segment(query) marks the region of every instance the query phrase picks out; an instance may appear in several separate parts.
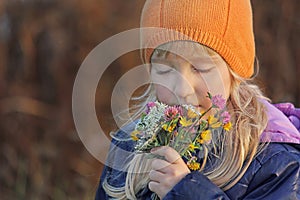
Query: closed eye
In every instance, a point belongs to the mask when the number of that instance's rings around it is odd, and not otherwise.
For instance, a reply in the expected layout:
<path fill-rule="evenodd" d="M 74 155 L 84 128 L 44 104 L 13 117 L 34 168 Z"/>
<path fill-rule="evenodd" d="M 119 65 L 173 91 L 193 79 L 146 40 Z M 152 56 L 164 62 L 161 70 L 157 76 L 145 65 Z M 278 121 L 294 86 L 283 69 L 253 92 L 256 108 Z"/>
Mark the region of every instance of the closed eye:
<path fill-rule="evenodd" d="M 157 74 L 161 75 L 169 73 L 173 71 L 173 69 L 168 69 L 170 70 L 163 70 L 165 71 L 161 70 L 156 71 Z"/>
<path fill-rule="evenodd" d="M 174 67 L 162 64 L 152 64 L 152 68 L 156 73 L 157 74 L 161 75 L 169 73 L 175 70 Z"/>
<path fill-rule="evenodd" d="M 192 66 L 193 71 L 200 73 L 207 73 L 211 71 L 213 71 L 211 70 L 215 67 L 211 67 L 203 68 L 205 67 L 201 68 L 198 68 L 194 66 Z"/>

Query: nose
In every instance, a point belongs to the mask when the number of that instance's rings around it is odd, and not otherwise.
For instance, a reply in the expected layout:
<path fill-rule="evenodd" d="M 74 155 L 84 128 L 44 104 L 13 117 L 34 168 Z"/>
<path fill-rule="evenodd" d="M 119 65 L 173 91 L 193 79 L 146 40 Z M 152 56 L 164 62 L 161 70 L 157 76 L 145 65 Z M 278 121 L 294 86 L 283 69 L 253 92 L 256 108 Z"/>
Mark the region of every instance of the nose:
<path fill-rule="evenodd" d="M 193 80 L 186 74 L 182 73 L 178 73 L 177 77 L 175 78 L 177 79 L 175 85 L 174 92 L 176 97 L 180 104 L 181 103 L 185 103 L 194 102 L 197 98 L 195 92 Z"/>

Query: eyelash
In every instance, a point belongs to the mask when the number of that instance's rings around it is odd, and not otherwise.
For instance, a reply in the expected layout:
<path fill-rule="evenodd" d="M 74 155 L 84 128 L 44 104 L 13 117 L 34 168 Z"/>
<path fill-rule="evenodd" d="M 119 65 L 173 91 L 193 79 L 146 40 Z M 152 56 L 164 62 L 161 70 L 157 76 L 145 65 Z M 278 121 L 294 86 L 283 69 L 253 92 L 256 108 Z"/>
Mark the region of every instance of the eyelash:
<path fill-rule="evenodd" d="M 192 65 L 192 70 L 196 72 L 197 73 L 207 73 L 211 71 L 212 69 L 213 68 L 205 69 L 199 69 L 193 66 Z M 164 71 L 161 71 L 157 70 L 156 73 L 160 75 L 163 75 L 173 71 L 174 70 L 172 66 L 170 67 L 172 68 Z"/>
<path fill-rule="evenodd" d="M 162 70 L 156 69 L 156 73 L 160 75 L 163 75 L 173 71 L 174 69 L 173 65 L 172 67 L 171 65 L 170 68 L 166 70 Z"/>
<path fill-rule="evenodd" d="M 169 70 L 161 71 L 157 71 L 156 73 L 160 75 L 163 75 L 168 73 L 174 70 L 170 69 Z"/>
<path fill-rule="evenodd" d="M 198 73 L 207 73 L 211 71 L 212 69 L 213 68 L 205 69 L 199 69 L 193 66 L 192 66 L 194 71 Z"/>

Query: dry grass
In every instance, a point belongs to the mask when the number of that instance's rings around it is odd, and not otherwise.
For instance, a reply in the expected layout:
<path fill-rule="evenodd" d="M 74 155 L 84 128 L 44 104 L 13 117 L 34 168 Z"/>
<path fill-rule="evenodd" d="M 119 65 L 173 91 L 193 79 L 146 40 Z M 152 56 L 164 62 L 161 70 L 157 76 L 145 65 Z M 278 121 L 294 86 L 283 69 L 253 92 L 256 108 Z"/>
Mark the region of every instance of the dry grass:
<path fill-rule="evenodd" d="M 26 0 L 22 1 L 0 1 L 0 195 L 2 200 L 21 199 L 93 199 L 97 186 L 102 164 L 92 157 L 83 146 L 75 130 L 72 117 L 71 104 L 72 88 L 76 73 L 85 56 L 100 42 L 112 35 L 130 28 L 138 27 L 140 10 L 144 1 L 104 0 L 68 0 L 60 1 L 56 0 L 46 1 Z M 300 30 L 299 4 L 298 0 L 253 0 L 258 55 L 261 65 L 261 74 L 259 78 L 268 95 L 275 101 L 289 100 L 300 106 L 300 86 L 298 78 L 300 74 L 300 44 L 299 40 Z M 106 78 L 99 84 L 103 84 L 101 95 L 97 96 L 97 107 L 99 119 L 107 132 L 112 128 L 113 121 L 110 112 L 110 94 L 114 84 L 122 73 L 139 62 L 137 57 L 130 55 L 113 63 L 114 67 L 106 72 Z M 107 80 L 111 81 L 108 85 Z"/>

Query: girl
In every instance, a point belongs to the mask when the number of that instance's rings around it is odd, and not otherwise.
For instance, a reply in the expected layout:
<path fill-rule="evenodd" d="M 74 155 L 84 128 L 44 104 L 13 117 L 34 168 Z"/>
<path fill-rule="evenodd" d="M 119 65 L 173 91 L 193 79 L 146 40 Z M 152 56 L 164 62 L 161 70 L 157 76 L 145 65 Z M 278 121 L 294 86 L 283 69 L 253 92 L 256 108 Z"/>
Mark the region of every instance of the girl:
<path fill-rule="evenodd" d="M 142 45 L 156 47 L 143 49 L 142 56 L 145 62 L 150 62 L 150 75 L 153 83 L 147 93 L 143 95 L 144 101 L 134 116 L 138 119 L 147 102 L 155 100 L 171 105 L 184 104 L 190 104 L 200 111 L 206 110 L 211 106 L 211 102 L 206 97 L 207 91 L 214 95 L 220 94 L 227 99 L 227 109 L 230 113 L 233 128 L 217 142 L 217 150 L 209 153 L 207 161 L 203 169 L 191 171 L 185 162 L 175 150 L 166 146 L 154 149 L 150 152 L 165 158 L 149 160 L 140 154 L 130 153 L 134 151 L 135 142 L 130 139 L 130 132 L 134 129 L 134 124 L 130 124 L 113 135 L 112 146 L 102 175 L 95 199 L 151 199 L 155 197 L 154 193 L 161 199 L 300 199 L 300 138 L 299 129 L 300 111 L 289 104 L 277 105 L 283 112 L 269 103 L 258 88 L 250 82 L 254 72 L 255 49 L 252 25 L 252 14 L 250 1 L 244 0 L 148 0 L 145 5 L 142 14 L 141 23 L 142 27 L 150 27 L 165 28 L 167 32 L 156 29 L 150 34 L 142 34 Z M 182 38 L 180 34 L 187 36 Z M 292 119 L 292 123 L 287 119 Z"/>

